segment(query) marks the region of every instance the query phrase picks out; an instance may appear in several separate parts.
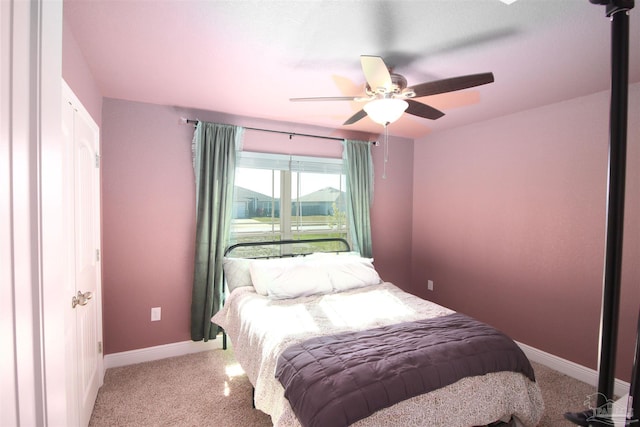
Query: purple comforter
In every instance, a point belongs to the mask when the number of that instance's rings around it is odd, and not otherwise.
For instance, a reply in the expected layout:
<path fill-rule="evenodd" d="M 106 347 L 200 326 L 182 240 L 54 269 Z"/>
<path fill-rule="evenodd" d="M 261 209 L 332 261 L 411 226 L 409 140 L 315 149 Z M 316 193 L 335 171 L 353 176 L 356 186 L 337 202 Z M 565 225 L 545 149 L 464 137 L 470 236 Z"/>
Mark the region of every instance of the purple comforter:
<path fill-rule="evenodd" d="M 294 412 L 303 426 L 347 426 L 377 411 L 409 398 L 449 385 L 465 377 L 503 371 L 520 372 L 535 382 L 533 369 L 525 355 L 509 337 L 491 327 L 462 314 L 457 313 L 441 317 L 392 325 L 369 330 L 313 338 L 287 348 L 278 359 L 276 376 L 282 384 Z"/>

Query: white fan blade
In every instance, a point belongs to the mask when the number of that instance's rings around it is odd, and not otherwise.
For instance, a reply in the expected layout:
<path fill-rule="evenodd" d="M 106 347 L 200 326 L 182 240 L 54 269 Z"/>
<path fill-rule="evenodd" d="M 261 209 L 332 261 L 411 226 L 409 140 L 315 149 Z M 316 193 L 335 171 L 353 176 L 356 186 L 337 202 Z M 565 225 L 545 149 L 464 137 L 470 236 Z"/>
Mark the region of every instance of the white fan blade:
<path fill-rule="evenodd" d="M 374 91 L 378 91 L 378 89 L 383 88 L 385 92 L 390 91 L 392 86 L 392 80 L 388 69 L 382 58 L 377 56 L 361 55 L 361 65 L 367 82 L 370 88 Z"/>

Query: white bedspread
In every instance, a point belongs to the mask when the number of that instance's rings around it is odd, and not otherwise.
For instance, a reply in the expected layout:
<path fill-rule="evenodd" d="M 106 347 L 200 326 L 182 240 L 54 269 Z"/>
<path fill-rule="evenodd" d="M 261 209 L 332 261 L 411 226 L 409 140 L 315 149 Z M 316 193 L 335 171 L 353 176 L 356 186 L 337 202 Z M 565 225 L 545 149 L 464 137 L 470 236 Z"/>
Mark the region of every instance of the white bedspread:
<path fill-rule="evenodd" d="M 454 311 L 404 292 L 389 282 L 378 285 L 339 293 L 284 300 L 273 300 L 257 294 L 251 287 L 238 288 L 230 294 L 223 309 L 213 317 L 211 321 L 224 328 L 233 345 L 236 357 L 255 389 L 255 407 L 270 415 L 275 426 L 296 426 L 300 425 L 284 395 L 284 389 L 275 376 L 276 365 L 279 354 L 290 345 L 315 336 L 355 330 L 362 330 L 400 322 L 411 321 L 450 314 Z M 467 426 L 482 425 L 514 415 L 522 425 L 534 427 L 542 416 L 544 406 L 538 385 L 519 373 L 500 372 L 476 377 L 466 378 L 446 387 L 402 402 L 355 423 L 354 426 Z"/>

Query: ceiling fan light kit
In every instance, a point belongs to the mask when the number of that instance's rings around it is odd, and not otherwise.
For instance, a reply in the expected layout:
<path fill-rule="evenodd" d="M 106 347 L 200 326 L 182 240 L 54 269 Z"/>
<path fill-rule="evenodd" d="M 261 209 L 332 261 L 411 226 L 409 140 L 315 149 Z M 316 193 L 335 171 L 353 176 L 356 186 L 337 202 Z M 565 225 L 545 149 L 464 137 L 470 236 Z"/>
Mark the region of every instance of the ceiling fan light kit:
<path fill-rule="evenodd" d="M 409 104 L 404 99 L 390 98 L 383 98 L 371 101 L 364 105 L 363 109 L 373 121 L 386 127 L 388 125 L 398 120 L 409 106 Z"/>

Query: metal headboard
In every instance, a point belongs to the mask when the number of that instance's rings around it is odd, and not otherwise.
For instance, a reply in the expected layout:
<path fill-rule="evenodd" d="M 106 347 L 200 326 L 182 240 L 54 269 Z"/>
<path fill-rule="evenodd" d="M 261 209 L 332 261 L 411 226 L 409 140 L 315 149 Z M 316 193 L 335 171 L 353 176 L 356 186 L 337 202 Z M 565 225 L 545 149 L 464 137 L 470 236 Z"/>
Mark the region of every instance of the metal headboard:
<path fill-rule="evenodd" d="M 344 247 L 340 249 L 326 249 L 321 247 L 313 252 L 286 253 L 252 256 L 247 258 L 265 258 L 288 257 L 301 256 L 308 255 L 314 252 L 347 252 L 351 251 L 350 244 L 343 238 L 316 238 L 318 239 L 295 240 L 262 241 L 236 243 L 230 246 L 224 251 L 224 256 L 228 255 L 233 251 L 239 248 L 265 246 L 299 245 L 305 247 L 318 243 L 338 243 Z"/>
<path fill-rule="evenodd" d="M 329 249 L 320 247 L 312 252 L 299 252 L 301 253 L 292 252 L 273 254 L 244 257 L 243 258 L 263 259 L 264 258 L 278 258 L 304 256 L 316 252 L 325 252 L 329 253 L 346 252 L 351 251 L 351 247 L 347 240 L 343 238 L 315 238 L 317 239 L 297 240 L 260 241 L 248 242 L 243 242 L 234 244 L 227 247 L 224 253 L 225 258 L 235 250 L 242 248 L 264 246 L 274 246 L 297 245 L 304 247 L 318 243 L 337 243 L 344 247 L 341 249 Z M 223 349 L 227 350 L 227 334 L 221 327 L 220 329 L 223 335 Z"/>

